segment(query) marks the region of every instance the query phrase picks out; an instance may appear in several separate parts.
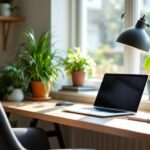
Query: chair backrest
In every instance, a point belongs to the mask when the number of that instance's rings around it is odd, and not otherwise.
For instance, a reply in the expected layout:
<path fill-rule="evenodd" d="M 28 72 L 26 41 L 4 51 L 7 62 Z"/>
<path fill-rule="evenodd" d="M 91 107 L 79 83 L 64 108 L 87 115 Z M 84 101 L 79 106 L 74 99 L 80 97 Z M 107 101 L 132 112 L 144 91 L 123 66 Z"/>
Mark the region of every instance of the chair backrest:
<path fill-rule="evenodd" d="M 14 133 L 11 128 L 10 124 L 8 120 L 2 105 L 0 101 L 0 145 L 1 149 L 6 150 L 25 150 L 25 149 L 20 143 L 16 137 Z"/>

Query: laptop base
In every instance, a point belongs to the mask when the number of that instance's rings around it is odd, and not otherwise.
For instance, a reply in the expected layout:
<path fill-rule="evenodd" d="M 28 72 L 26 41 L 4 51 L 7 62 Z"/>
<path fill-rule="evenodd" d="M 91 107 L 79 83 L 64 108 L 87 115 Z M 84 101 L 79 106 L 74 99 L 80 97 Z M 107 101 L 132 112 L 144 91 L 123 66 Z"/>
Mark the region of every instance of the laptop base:
<path fill-rule="evenodd" d="M 70 106 L 63 109 L 64 111 L 73 113 L 82 114 L 90 116 L 100 117 L 104 118 L 105 117 L 111 117 L 118 116 L 131 115 L 135 114 L 135 112 L 125 111 L 106 108 L 106 110 L 101 110 L 101 108 L 99 107 L 97 107 L 89 105 L 88 106 L 86 105 L 73 105 L 75 106 Z M 102 109 L 104 109 L 103 107 Z"/>

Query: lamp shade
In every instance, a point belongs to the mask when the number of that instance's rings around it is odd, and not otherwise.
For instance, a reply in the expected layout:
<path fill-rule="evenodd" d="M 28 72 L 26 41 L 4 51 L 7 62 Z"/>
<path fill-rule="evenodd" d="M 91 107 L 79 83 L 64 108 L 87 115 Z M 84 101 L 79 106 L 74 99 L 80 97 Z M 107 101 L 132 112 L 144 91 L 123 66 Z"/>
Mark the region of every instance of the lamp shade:
<path fill-rule="evenodd" d="M 134 47 L 138 49 L 143 50 L 148 52 L 150 48 L 150 39 L 145 30 L 145 26 L 147 25 L 145 22 L 145 17 L 144 15 L 141 19 L 140 17 L 140 21 L 139 19 L 135 27 L 127 29 L 128 30 L 123 31 L 120 35 L 117 40 L 117 42 L 119 42 L 123 44 L 127 44 L 126 45 Z"/>

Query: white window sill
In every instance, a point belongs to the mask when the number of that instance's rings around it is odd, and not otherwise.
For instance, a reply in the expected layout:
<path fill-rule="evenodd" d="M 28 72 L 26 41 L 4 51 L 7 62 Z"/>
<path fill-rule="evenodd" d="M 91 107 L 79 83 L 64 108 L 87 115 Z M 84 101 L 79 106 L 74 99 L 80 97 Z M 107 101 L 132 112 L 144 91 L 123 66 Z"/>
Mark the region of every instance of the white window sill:
<path fill-rule="evenodd" d="M 51 95 L 54 99 L 63 100 L 74 102 L 78 102 L 83 103 L 93 104 L 96 98 L 97 93 L 98 91 L 78 92 L 58 91 L 53 91 L 52 90 Z M 139 110 L 150 111 L 150 100 L 148 99 L 148 95 L 145 95 L 145 93 L 142 97 L 142 99 L 139 106 Z"/>
<path fill-rule="evenodd" d="M 82 92 L 72 92 L 68 91 L 70 92 L 66 91 L 65 92 L 63 91 L 52 91 L 51 94 L 52 97 L 56 99 L 65 100 L 74 102 L 87 103 L 91 104 L 94 103 L 95 99 L 96 96 L 98 91 L 94 91 Z"/>

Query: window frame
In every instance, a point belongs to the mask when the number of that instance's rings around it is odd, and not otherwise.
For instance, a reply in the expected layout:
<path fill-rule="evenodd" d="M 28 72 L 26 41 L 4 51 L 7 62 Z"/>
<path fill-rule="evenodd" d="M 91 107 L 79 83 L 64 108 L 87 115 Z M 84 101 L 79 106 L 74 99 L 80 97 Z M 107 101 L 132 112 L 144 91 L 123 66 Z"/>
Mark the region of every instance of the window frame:
<path fill-rule="evenodd" d="M 85 4 L 86 0 L 79 0 L 81 1 L 72 0 L 72 18 L 71 22 L 72 26 L 72 31 L 73 31 L 71 36 L 74 41 L 72 39 L 71 45 L 72 49 L 74 46 L 80 46 L 83 51 L 84 49 L 84 53 L 86 53 L 86 47 L 85 47 L 87 39 L 86 40 L 87 35 L 84 31 L 86 27 L 87 29 L 86 22 L 86 8 Z M 127 73 L 134 73 L 132 74 L 139 73 L 140 71 L 140 52 L 131 47 L 125 46 L 124 47 L 124 72 Z M 140 13 L 138 10 L 139 6 L 138 5 L 138 0 L 124 0 L 125 6 L 125 10 L 126 14 L 124 20 L 125 18 L 125 28 L 130 28 L 128 27 L 134 26 L 137 21 L 139 17 L 139 13 Z M 91 85 L 95 85 L 96 82 L 98 84 L 102 81 L 99 79 L 88 79 L 87 77 L 86 82 L 87 83 Z"/>
<path fill-rule="evenodd" d="M 140 51 L 136 50 L 134 50 L 136 49 L 131 47 L 125 46 L 124 47 L 124 61 L 125 59 L 124 64 L 125 66 L 124 67 L 126 72 L 131 73 L 139 73 L 140 71 Z M 126 14 L 125 19 L 125 28 L 127 28 L 131 27 L 135 25 L 139 17 L 139 13 L 140 13 L 138 10 L 139 6 L 138 4 L 138 0 L 125 0 L 125 10 Z"/>

